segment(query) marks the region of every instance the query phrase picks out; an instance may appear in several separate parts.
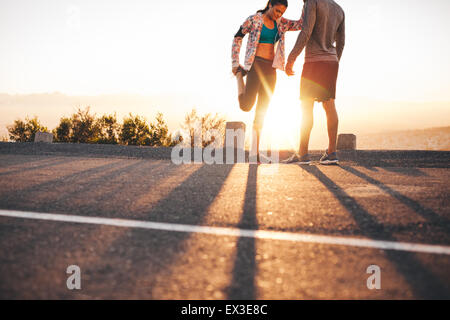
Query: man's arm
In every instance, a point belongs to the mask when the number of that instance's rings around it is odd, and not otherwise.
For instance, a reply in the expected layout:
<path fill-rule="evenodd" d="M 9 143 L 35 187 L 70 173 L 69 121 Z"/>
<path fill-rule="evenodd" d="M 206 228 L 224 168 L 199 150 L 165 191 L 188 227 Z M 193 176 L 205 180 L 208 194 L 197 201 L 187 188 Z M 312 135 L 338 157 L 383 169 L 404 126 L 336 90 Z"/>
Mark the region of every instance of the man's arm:
<path fill-rule="evenodd" d="M 305 17 L 302 30 L 297 39 L 296 43 L 289 56 L 288 61 L 288 65 L 292 66 L 297 58 L 303 50 L 310 38 L 315 25 L 316 19 L 316 9 L 317 7 L 316 0 L 307 0 L 305 3 Z"/>
<path fill-rule="evenodd" d="M 337 31 L 336 38 L 336 49 L 339 62 L 340 60 L 344 49 L 345 43 L 345 15 L 344 18 Z"/>

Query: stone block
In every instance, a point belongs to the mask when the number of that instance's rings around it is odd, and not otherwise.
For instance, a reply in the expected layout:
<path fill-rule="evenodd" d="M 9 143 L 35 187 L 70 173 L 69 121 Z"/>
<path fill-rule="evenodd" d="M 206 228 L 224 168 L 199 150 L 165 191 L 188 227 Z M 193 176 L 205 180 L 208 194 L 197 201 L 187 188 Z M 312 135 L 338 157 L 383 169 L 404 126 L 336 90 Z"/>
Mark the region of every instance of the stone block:
<path fill-rule="evenodd" d="M 37 132 L 35 136 L 34 142 L 36 143 L 39 142 L 48 143 L 52 143 L 53 141 L 53 134 L 51 133 L 41 132 Z"/>
<path fill-rule="evenodd" d="M 224 145 L 225 148 L 244 149 L 245 147 L 245 133 L 246 127 L 244 123 L 242 122 L 227 122 L 226 127 Z"/>
<path fill-rule="evenodd" d="M 337 142 L 337 150 L 356 150 L 356 135 L 352 134 L 339 134 Z"/>

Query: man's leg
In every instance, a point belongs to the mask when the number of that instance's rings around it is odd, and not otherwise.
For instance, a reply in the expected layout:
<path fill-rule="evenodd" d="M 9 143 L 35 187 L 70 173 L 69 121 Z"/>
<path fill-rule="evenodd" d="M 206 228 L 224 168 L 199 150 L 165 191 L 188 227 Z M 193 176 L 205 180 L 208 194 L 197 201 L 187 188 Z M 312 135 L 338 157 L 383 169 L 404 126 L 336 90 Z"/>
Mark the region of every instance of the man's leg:
<path fill-rule="evenodd" d="M 329 141 L 328 152 L 329 154 L 335 152 L 336 152 L 336 148 L 338 128 L 338 116 L 335 105 L 335 99 L 331 99 L 323 103 L 323 106 L 325 110 L 327 118 L 327 124 Z"/>
<path fill-rule="evenodd" d="M 301 101 L 302 113 L 301 134 L 299 154 L 301 157 L 307 154 L 309 149 L 309 143 L 310 135 L 313 125 L 313 114 L 314 100 L 310 99 L 305 99 Z"/>

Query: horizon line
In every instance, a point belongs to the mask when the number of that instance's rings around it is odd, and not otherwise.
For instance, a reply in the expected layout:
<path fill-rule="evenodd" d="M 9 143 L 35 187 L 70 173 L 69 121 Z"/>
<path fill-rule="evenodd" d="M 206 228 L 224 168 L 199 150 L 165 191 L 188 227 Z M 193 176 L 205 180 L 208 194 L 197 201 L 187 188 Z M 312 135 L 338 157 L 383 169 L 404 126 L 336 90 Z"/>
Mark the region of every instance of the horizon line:
<path fill-rule="evenodd" d="M 174 92 L 164 92 L 148 94 L 141 93 L 123 92 L 112 93 L 80 94 L 72 94 L 59 91 L 54 91 L 23 93 L 16 93 L 4 92 L 0 91 L 0 95 L 20 96 L 45 95 L 60 95 L 68 97 L 91 97 L 114 96 L 138 96 L 146 98 L 157 96 L 164 96 L 169 95 L 172 97 L 187 95 L 198 96 L 202 96 L 197 93 L 182 92 L 178 93 Z M 422 99 L 414 100 L 410 100 L 406 99 L 402 100 L 393 99 L 391 100 L 385 99 L 381 99 L 374 97 L 360 96 L 354 95 L 356 96 L 343 96 L 335 100 L 338 101 L 344 99 L 363 99 L 381 102 L 408 103 L 450 103 L 450 97 L 448 100 L 444 99 L 436 100 L 426 100 Z"/>

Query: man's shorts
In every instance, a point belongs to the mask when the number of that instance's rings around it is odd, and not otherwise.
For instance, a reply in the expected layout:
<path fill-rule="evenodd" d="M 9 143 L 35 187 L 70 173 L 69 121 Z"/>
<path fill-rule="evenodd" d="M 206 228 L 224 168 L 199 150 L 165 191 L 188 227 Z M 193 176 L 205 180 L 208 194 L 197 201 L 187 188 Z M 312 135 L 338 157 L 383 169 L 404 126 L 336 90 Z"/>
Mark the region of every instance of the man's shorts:
<path fill-rule="evenodd" d="M 320 61 L 316 62 L 309 62 L 304 64 L 302 73 L 300 89 L 300 100 L 313 100 L 321 102 L 327 101 L 331 99 L 335 99 L 336 93 L 336 85 L 339 67 L 339 63 L 334 61 Z"/>

